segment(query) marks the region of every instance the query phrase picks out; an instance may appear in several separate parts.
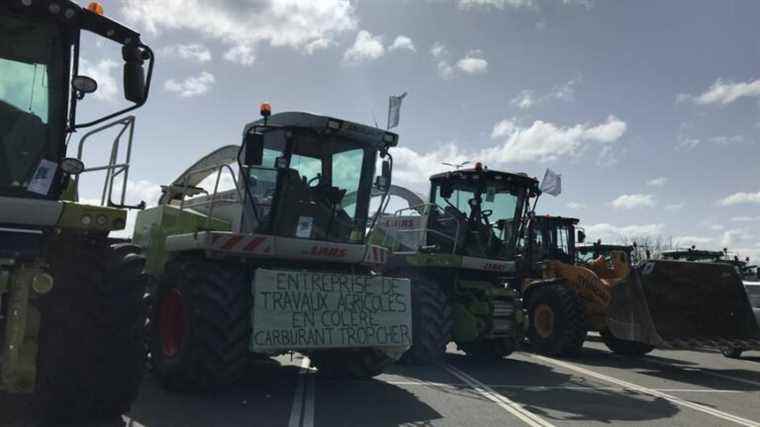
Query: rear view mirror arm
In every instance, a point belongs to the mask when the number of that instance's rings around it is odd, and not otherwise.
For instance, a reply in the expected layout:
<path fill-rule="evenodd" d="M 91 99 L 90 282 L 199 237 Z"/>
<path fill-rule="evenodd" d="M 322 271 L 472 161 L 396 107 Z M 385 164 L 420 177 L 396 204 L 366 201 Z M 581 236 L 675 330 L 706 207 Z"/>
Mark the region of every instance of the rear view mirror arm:
<path fill-rule="evenodd" d="M 147 101 L 149 94 L 154 66 L 155 58 L 154 54 L 151 48 L 141 43 L 136 46 L 140 48 L 147 54 L 149 60 L 145 86 L 145 94 L 142 101 L 131 106 L 98 119 L 87 123 L 77 124 L 75 118 L 75 111 L 76 102 L 72 100 L 72 107 L 69 126 L 70 130 L 90 127 L 139 108 Z M 78 42 L 75 46 L 76 55 L 75 67 L 78 60 Z"/>

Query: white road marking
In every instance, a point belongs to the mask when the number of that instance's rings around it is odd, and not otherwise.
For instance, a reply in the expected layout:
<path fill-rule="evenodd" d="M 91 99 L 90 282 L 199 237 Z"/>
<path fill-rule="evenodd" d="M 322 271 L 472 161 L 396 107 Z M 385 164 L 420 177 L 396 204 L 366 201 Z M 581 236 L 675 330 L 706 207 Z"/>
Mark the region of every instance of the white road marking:
<path fill-rule="evenodd" d="M 550 364 L 574 371 L 586 376 L 592 377 L 607 383 L 615 384 L 629 390 L 635 391 L 664 399 L 672 403 L 692 409 L 706 414 L 742 425 L 750 427 L 760 427 L 760 423 L 725 412 L 703 405 L 687 401 L 660 391 L 648 388 L 609 376 L 566 362 L 538 355 L 531 354 L 530 357 L 544 362 Z"/>
<path fill-rule="evenodd" d="M 622 387 L 608 387 L 576 386 L 569 385 L 555 386 L 525 385 L 505 384 L 484 384 L 488 387 L 496 389 L 504 388 L 505 389 L 516 389 L 528 391 L 570 390 L 594 390 L 617 391 L 626 390 Z M 414 381 L 384 381 L 388 384 L 394 385 L 417 386 L 447 387 L 452 388 L 471 387 L 471 385 L 466 383 L 453 383 Z M 720 389 L 672 388 L 656 388 L 652 390 L 664 392 L 680 392 L 703 393 L 744 393 L 744 390 Z"/>
<path fill-rule="evenodd" d="M 315 375 L 311 372 L 306 374 L 307 378 L 307 386 L 306 391 L 304 412 L 303 421 L 303 427 L 314 427 L 315 399 Z"/>
<path fill-rule="evenodd" d="M 537 415 L 527 410 L 517 403 L 498 393 L 490 387 L 486 385 L 462 371 L 450 365 L 445 366 L 447 371 L 467 384 L 473 389 L 483 396 L 497 404 L 505 410 L 513 415 L 531 427 L 555 427 Z"/>
<path fill-rule="evenodd" d="M 294 396 L 288 426 L 291 427 L 301 427 L 304 420 L 304 416 L 303 412 L 305 397 L 305 378 L 309 370 L 310 360 L 308 357 L 303 357 L 298 377 L 298 382 Z M 313 424 L 313 399 L 312 401 L 312 426 Z"/>

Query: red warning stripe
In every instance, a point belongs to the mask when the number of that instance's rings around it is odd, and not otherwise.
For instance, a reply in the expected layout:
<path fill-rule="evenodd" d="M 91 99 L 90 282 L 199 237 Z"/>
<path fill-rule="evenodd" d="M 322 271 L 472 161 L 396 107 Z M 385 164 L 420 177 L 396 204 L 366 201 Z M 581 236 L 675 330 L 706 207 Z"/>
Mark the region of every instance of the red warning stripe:
<path fill-rule="evenodd" d="M 243 238 L 243 236 L 238 235 L 230 237 L 222 246 L 221 249 L 224 250 L 230 250 L 234 248 Z"/>
<path fill-rule="evenodd" d="M 250 252 L 252 252 L 262 244 L 266 239 L 265 237 L 256 237 L 251 240 L 243 249 L 243 251 Z"/>

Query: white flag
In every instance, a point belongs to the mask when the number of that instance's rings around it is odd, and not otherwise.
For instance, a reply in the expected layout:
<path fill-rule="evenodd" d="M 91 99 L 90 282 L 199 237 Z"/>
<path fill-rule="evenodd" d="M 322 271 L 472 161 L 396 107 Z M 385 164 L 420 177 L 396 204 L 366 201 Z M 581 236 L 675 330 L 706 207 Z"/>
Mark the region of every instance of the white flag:
<path fill-rule="evenodd" d="M 540 190 L 545 193 L 555 196 L 559 195 L 561 192 L 561 175 L 547 168 L 545 175 L 540 185 Z"/>
<path fill-rule="evenodd" d="M 403 98 L 408 94 L 405 91 L 402 95 L 398 96 L 389 96 L 389 107 L 388 116 L 387 129 L 391 129 L 398 126 L 400 118 L 400 110 Z"/>

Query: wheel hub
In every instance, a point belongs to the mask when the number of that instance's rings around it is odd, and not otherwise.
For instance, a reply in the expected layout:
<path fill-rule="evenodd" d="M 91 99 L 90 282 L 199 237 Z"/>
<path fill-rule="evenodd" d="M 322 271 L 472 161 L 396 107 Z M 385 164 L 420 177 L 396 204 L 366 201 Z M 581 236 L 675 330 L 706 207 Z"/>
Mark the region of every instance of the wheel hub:
<path fill-rule="evenodd" d="M 159 329 L 161 341 L 161 349 L 164 356 L 168 358 L 173 358 L 178 354 L 182 346 L 184 338 L 186 326 L 185 321 L 185 313 L 183 296 L 180 290 L 173 288 L 164 297 L 161 302 L 159 310 Z"/>
<path fill-rule="evenodd" d="M 542 338 L 548 338 L 553 335 L 554 323 L 554 313 L 550 306 L 546 304 L 539 304 L 534 308 L 533 324 L 538 335 Z"/>

